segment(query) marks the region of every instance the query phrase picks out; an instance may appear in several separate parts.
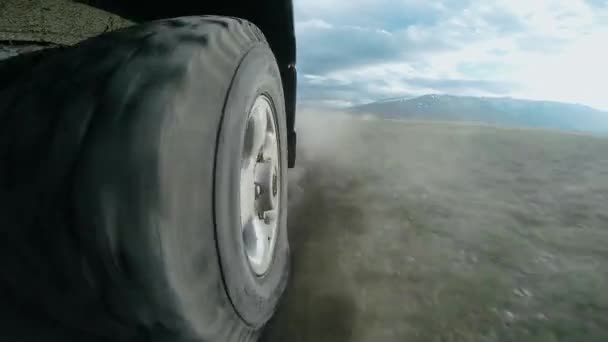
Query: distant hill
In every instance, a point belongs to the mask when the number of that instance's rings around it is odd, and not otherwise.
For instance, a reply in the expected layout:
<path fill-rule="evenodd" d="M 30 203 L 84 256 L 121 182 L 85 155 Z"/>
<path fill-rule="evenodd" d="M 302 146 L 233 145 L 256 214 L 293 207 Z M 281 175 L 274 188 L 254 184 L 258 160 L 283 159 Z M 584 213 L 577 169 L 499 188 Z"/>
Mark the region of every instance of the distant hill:
<path fill-rule="evenodd" d="M 447 95 L 425 95 L 413 98 L 409 97 L 385 100 L 350 108 L 350 112 L 354 114 L 369 114 L 383 118 L 392 119 L 410 119 L 448 121 L 459 121 L 478 122 L 491 124 L 579 131 L 608 134 L 608 112 L 598 110 L 584 105 L 545 101 L 536 101 L 505 98 L 471 97 Z"/>

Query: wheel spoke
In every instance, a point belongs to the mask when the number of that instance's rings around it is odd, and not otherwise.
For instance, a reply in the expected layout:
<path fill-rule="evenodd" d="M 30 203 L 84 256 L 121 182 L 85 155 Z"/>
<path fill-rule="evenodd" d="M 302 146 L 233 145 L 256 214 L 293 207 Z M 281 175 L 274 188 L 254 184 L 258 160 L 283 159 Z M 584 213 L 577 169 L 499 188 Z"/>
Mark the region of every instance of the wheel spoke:
<path fill-rule="evenodd" d="M 252 113 L 248 121 L 245 134 L 245 138 L 243 150 L 243 160 L 246 164 L 246 166 L 252 166 L 257 160 L 265 141 L 268 122 L 264 110 L 259 105 L 255 105 L 252 109 Z"/>
<path fill-rule="evenodd" d="M 255 193 L 254 176 L 253 167 L 254 163 L 252 163 L 251 166 L 241 170 L 240 198 L 240 209 L 241 223 L 244 228 L 247 223 L 252 220 L 255 213 L 255 209 L 253 204 L 255 200 Z"/>
<path fill-rule="evenodd" d="M 263 149 L 264 159 L 264 160 L 278 162 L 278 155 L 277 142 L 276 135 L 272 132 L 268 132 L 265 136 L 265 141 Z"/>
<path fill-rule="evenodd" d="M 263 146 L 265 142 L 266 135 L 268 122 L 267 120 L 267 116 L 264 109 L 258 107 L 251 117 L 254 129 L 253 151 L 256 153 L 253 156 L 257 157 Z"/>
<path fill-rule="evenodd" d="M 268 211 L 264 213 L 264 219 L 258 221 L 256 225 L 256 233 L 258 240 L 270 241 L 274 234 L 275 225 L 274 224 L 276 220 L 276 211 Z"/>
<path fill-rule="evenodd" d="M 278 215 L 278 210 L 274 209 L 275 210 L 269 210 L 263 213 L 263 221 L 265 225 L 267 225 L 271 226 L 276 222 Z"/>

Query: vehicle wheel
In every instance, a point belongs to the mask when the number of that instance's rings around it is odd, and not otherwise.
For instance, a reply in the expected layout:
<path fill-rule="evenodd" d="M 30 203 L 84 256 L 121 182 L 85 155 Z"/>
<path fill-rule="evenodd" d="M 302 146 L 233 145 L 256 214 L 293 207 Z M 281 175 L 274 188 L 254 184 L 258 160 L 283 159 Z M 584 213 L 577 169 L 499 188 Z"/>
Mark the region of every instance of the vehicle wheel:
<path fill-rule="evenodd" d="M 287 177 L 286 124 L 282 85 L 276 61 L 261 32 L 253 24 L 239 19 L 209 16 L 180 18 L 154 22 L 100 36 L 48 56 L 5 88 L 0 88 L 0 226 L 7 239 L 0 239 L 4 253 L 2 280 L 4 293 L 29 314 L 34 312 L 67 326 L 111 339 L 238 341 L 251 340 L 272 315 L 287 282 L 289 263 L 286 224 Z"/>

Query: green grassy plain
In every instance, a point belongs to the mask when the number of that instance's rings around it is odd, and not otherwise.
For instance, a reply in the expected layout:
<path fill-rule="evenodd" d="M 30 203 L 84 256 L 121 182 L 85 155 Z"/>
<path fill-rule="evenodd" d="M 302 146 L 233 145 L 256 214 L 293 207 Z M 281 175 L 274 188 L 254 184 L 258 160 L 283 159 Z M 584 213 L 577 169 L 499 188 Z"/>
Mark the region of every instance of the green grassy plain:
<path fill-rule="evenodd" d="M 293 254 L 292 279 L 279 313 L 266 332 L 264 341 L 547 341 L 608 341 L 608 139 L 569 133 L 460 124 L 348 119 L 339 116 L 303 114 L 299 118 L 299 143 L 298 168 L 291 173 L 290 196 L 290 238 Z"/>

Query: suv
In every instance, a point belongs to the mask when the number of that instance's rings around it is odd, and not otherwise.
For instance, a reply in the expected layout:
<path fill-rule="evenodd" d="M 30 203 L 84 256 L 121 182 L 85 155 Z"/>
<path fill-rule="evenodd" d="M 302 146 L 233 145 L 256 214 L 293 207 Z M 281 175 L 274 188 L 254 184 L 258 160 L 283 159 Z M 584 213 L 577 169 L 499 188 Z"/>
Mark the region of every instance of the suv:
<path fill-rule="evenodd" d="M 158 1 L 130 0 L 43 0 L 35 1 L 5 0 L 0 6 L 0 222 L 3 236 L 2 291 L 21 319 L 45 321 L 86 340 L 241 341 L 254 340 L 273 313 L 288 280 L 289 254 L 286 225 L 287 169 L 295 163 L 295 41 L 291 0 Z"/>

